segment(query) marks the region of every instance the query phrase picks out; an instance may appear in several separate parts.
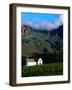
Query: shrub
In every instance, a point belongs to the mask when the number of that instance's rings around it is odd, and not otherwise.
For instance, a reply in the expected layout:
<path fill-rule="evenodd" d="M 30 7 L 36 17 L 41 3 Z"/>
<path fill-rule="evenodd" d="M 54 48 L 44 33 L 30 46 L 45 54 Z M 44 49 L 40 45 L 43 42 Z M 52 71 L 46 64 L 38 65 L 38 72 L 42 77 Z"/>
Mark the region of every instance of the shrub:
<path fill-rule="evenodd" d="M 62 75 L 63 73 L 63 64 L 61 63 L 53 63 L 51 64 L 47 64 L 34 66 L 26 66 L 22 67 L 22 77 L 36 76 L 50 76 L 53 75 L 51 76 L 56 75 Z"/>

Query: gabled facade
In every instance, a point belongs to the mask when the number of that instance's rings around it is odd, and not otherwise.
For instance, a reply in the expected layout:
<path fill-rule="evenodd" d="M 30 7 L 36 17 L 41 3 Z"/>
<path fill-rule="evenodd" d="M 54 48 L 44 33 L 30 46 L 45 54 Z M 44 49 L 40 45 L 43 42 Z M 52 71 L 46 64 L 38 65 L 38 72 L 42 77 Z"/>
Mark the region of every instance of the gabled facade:
<path fill-rule="evenodd" d="M 42 65 L 43 64 L 43 60 L 40 58 L 39 58 L 37 63 L 39 64 L 37 65 Z"/>

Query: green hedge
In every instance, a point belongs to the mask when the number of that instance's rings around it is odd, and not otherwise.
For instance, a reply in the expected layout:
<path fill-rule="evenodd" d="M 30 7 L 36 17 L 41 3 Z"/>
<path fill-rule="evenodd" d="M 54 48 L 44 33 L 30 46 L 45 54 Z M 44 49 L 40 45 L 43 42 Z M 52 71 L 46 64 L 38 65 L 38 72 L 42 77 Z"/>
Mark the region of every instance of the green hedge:
<path fill-rule="evenodd" d="M 42 65 L 30 66 L 26 66 L 22 67 L 22 77 L 36 76 L 49 76 L 53 75 L 51 76 L 56 75 L 62 75 L 63 73 L 63 64 L 61 63 L 54 63 L 50 64 L 46 64 Z"/>

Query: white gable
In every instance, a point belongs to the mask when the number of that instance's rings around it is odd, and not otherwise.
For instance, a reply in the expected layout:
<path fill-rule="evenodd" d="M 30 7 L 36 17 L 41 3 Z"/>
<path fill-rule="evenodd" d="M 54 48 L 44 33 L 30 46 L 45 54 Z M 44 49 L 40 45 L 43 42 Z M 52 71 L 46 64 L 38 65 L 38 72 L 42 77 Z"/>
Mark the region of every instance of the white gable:
<path fill-rule="evenodd" d="M 40 57 L 38 60 L 38 65 L 43 64 L 43 61 Z"/>

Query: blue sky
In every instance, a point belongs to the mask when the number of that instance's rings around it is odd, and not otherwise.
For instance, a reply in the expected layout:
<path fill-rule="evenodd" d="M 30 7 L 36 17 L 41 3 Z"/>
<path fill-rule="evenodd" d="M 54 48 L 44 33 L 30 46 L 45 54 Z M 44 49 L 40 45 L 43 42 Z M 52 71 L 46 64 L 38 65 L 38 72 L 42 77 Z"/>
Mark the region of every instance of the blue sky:
<path fill-rule="evenodd" d="M 21 23 L 24 24 L 25 24 L 25 23 L 30 25 L 36 28 L 40 28 L 43 27 L 41 28 L 52 29 L 58 27 L 59 25 L 60 23 L 61 25 L 62 19 L 62 15 L 60 14 L 51 14 L 37 13 L 33 13 L 21 12 Z M 55 27 L 55 26 L 56 26 L 57 27 Z"/>
<path fill-rule="evenodd" d="M 38 20 L 38 18 L 40 22 L 43 21 L 47 20 L 51 22 L 53 22 L 59 18 L 60 16 L 60 14 L 46 14 L 42 13 L 44 14 L 36 13 L 26 13 L 22 12 L 21 15 L 21 20 L 24 21 L 22 20 L 27 21 L 31 21 L 35 22 L 35 18 L 36 19 Z"/>

